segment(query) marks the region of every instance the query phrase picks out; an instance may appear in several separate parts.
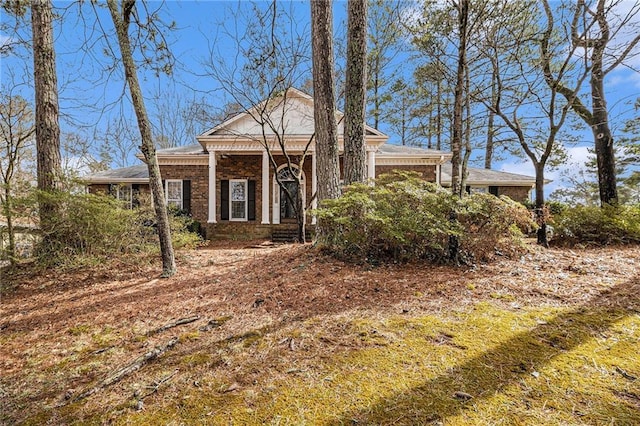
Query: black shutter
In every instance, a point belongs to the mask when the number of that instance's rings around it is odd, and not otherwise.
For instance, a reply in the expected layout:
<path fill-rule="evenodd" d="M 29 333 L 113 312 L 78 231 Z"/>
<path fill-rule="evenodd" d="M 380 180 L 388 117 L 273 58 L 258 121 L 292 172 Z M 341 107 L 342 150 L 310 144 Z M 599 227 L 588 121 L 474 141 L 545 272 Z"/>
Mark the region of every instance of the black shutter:
<path fill-rule="evenodd" d="M 489 186 L 489 193 L 495 196 L 498 196 L 499 194 L 498 186 Z"/>
<path fill-rule="evenodd" d="M 109 184 L 108 193 L 108 195 L 115 197 L 117 197 L 117 184 Z"/>
<path fill-rule="evenodd" d="M 140 185 L 138 184 L 132 184 L 132 195 L 131 193 L 132 201 L 132 207 L 139 207 L 140 205 L 139 195 L 140 193 Z"/>
<path fill-rule="evenodd" d="M 229 220 L 229 180 L 222 180 L 221 183 L 221 198 L 220 196 L 221 202 L 221 220 Z"/>
<path fill-rule="evenodd" d="M 187 213 L 187 214 L 191 214 L 191 181 L 189 180 L 183 180 L 182 184 L 183 192 L 183 211 Z"/>
<path fill-rule="evenodd" d="M 248 220 L 253 221 L 251 220 L 256 220 L 256 199 L 255 195 L 256 189 L 256 180 L 248 180 Z"/>

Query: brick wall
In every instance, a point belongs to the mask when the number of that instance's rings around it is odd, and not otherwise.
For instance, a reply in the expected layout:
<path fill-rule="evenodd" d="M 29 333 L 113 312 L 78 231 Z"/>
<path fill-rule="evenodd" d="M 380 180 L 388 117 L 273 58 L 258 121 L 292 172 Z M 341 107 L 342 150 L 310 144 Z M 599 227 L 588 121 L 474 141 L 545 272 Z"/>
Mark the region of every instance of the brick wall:
<path fill-rule="evenodd" d="M 522 201 L 529 200 L 529 195 L 531 188 L 530 186 L 498 186 L 498 195 L 504 195 L 509 197 L 515 201 L 521 202 Z"/>
<path fill-rule="evenodd" d="M 206 223 L 208 219 L 208 165 L 161 165 L 160 168 L 161 175 L 163 180 L 172 179 L 191 180 L 191 207 L 190 205 L 191 216 L 202 224 Z"/>

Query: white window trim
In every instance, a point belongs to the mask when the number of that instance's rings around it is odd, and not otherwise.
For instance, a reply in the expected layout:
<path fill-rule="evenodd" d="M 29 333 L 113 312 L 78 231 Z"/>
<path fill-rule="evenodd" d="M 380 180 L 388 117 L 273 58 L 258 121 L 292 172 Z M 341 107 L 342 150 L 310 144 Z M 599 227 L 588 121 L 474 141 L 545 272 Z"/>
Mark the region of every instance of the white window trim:
<path fill-rule="evenodd" d="M 175 179 L 166 179 L 165 182 L 165 201 L 167 206 L 169 206 L 171 202 L 177 202 L 179 210 L 183 209 L 183 201 L 184 195 L 183 180 Z M 170 183 L 176 183 L 176 182 L 180 184 L 180 199 L 169 199 L 169 193 L 168 189 Z"/>
<path fill-rule="evenodd" d="M 116 199 L 122 202 L 126 202 L 127 204 L 125 205 L 129 208 L 132 208 L 132 201 L 133 197 L 132 186 L 133 185 L 124 183 L 122 184 L 117 184 L 116 187 Z M 129 198 L 127 199 L 121 197 L 125 194 L 123 190 L 125 187 L 128 188 Z"/>
<path fill-rule="evenodd" d="M 489 187 L 487 186 L 470 186 L 470 194 L 478 193 L 489 194 Z"/>
<path fill-rule="evenodd" d="M 229 196 L 228 194 L 229 221 L 246 222 L 248 221 L 248 189 L 249 191 L 248 184 L 248 179 L 229 179 Z M 244 183 L 245 189 L 244 212 L 244 218 L 233 218 L 233 209 L 232 188 L 234 182 L 240 182 Z"/>

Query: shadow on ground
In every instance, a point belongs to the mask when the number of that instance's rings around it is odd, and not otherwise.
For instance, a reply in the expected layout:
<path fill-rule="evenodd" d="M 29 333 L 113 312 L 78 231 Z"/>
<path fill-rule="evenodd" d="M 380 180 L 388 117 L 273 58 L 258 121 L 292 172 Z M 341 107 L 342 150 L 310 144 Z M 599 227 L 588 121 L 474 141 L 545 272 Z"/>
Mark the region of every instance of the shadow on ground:
<path fill-rule="evenodd" d="M 443 375 L 404 392 L 379 400 L 364 410 L 345 412 L 335 421 L 327 424 L 335 425 L 354 424 L 384 424 L 405 425 L 446 423 L 447 418 L 460 414 L 466 409 L 475 410 L 475 403 L 494 396 L 524 378 L 541 369 L 557 356 L 571 350 L 593 338 L 602 337 L 618 321 L 640 312 L 640 276 L 635 277 L 608 290 L 579 308 L 560 315 L 545 323 L 540 324 L 530 331 L 519 334 L 500 345 L 496 349 L 485 352 L 463 364 L 455 367 Z M 619 403 L 604 405 L 588 394 L 571 400 L 583 402 L 592 415 L 601 416 L 598 423 L 627 425 L 640 424 L 640 393 L 624 393 L 611 389 Z M 575 424 L 584 424 L 580 419 L 585 414 L 580 407 L 574 407 Z M 463 396 L 456 398 L 454 394 L 459 390 L 474 397 L 468 401 Z M 639 364 L 636 373 L 640 373 Z"/>

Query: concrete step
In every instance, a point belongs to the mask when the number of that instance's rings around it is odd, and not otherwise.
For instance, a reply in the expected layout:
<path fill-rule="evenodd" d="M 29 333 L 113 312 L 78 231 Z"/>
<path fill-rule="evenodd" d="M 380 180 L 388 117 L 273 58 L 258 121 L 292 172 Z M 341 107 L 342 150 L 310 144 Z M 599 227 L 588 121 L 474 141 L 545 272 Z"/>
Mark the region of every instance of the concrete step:
<path fill-rule="evenodd" d="M 286 228 L 276 228 L 272 229 L 272 241 L 276 243 L 282 243 L 297 242 L 297 228 L 293 227 L 288 227 Z M 306 241 L 311 241 L 312 237 L 312 233 L 310 229 L 306 229 L 305 235 Z"/>

